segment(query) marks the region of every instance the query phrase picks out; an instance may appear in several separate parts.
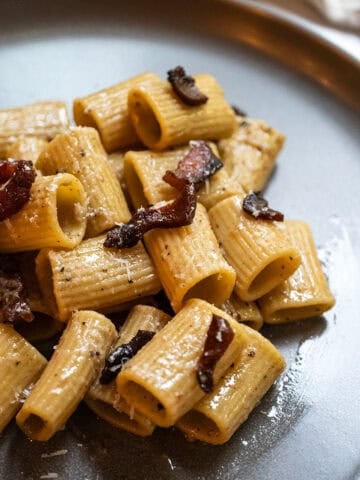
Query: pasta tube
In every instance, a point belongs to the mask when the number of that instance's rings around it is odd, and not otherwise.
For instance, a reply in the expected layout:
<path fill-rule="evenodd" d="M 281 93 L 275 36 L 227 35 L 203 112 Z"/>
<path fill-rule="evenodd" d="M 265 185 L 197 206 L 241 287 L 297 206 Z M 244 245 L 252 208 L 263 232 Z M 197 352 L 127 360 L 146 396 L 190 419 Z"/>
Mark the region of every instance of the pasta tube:
<path fill-rule="evenodd" d="M 247 334 L 246 346 L 241 352 L 234 364 L 216 386 L 213 392 L 207 395 L 196 404 L 194 408 L 184 415 L 177 424 L 190 440 L 198 439 L 211 444 L 222 444 L 229 440 L 236 430 L 248 417 L 251 412 L 285 368 L 285 362 L 281 354 L 270 342 L 257 332 L 244 326 Z"/>
<path fill-rule="evenodd" d="M 125 153 L 118 151 L 108 155 L 108 159 L 110 166 L 116 177 L 121 186 L 122 185 L 124 184 L 124 161 Z"/>
<path fill-rule="evenodd" d="M 45 249 L 40 252 L 36 260 L 36 271 L 43 294 L 47 298 L 54 316 L 61 321 L 67 321 L 74 310 L 95 310 L 105 313 L 119 310 L 119 305 L 159 292 L 161 286 L 153 265 L 141 242 L 133 248 L 120 250 L 106 249 L 103 245 L 106 236 L 101 236 L 86 240 L 71 251 Z"/>
<path fill-rule="evenodd" d="M 0 323 L 0 423 L 0 432 L 4 431 L 3 430 L 20 408 L 23 401 L 28 390 L 37 380 L 47 363 L 45 358 L 18 333 L 9 325 Z"/>
<path fill-rule="evenodd" d="M 101 140 L 107 152 L 112 152 L 118 149 L 139 143 L 139 141 L 131 122 L 128 110 L 128 93 L 130 89 L 154 80 L 158 79 L 157 75 L 150 73 L 144 73 L 110 87 L 84 97 L 75 99 L 73 105 L 74 118 L 77 125 L 87 126 L 96 128 L 99 132 Z"/>
<path fill-rule="evenodd" d="M 37 312 L 50 315 L 51 311 L 46 299 L 42 293 L 35 270 L 35 260 L 38 252 L 34 251 L 26 252 L 16 255 L 16 260 L 25 288 L 30 307 L 32 312 Z"/>
<path fill-rule="evenodd" d="M 226 370 L 238 355 L 239 350 L 243 347 L 246 336 L 243 332 L 245 327 L 239 324 L 225 313 L 206 302 L 196 299 L 192 299 L 184 307 L 150 342 L 146 344 L 136 356 L 128 362 L 118 376 L 116 381 L 119 394 L 124 400 L 159 426 L 171 426 L 200 400 L 205 394 L 198 384 L 196 377 L 197 363 L 202 353 L 204 343 L 213 315 L 218 315 L 227 320 L 235 334 L 233 340 L 217 363 L 214 374 L 214 385 L 219 380 Z"/>
<path fill-rule="evenodd" d="M 42 153 L 38 159 L 37 166 L 44 175 L 51 175 L 59 171 L 65 171 L 72 174 L 80 180 L 84 187 L 88 201 L 88 219 L 86 235 L 92 237 L 112 227 L 118 222 L 125 222 L 131 217 L 121 188 L 110 166 L 96 130 L 91 128 L 84 128 L 78 127 L 63 135 L 57 136 Z"/>
<path fill-rule="evenodd" d="M 128 151 L 125 156 L 124 161 L 124 175 L 130 197 L 135 208 L 163 201 L 173 200 L 179 193 L 172 187 L 163 181 L 163 177 L 167 170 L 175 170 L 180 162 L 189 151 L 190 147 L 180 147 L 172 150 L 163 152 L 143 151 Z M 223 199 L 235 194 L 239 193 L 239 189 L 231 179 L 226 170 L 222 168 L 206 182 L 205 186 L 200 189 L 198 193 L 198 200 L 207 208 L 209 208 Z M 215 145 L 210 143 L 213 152 L 218 156 L 218 151 Z"/>
<path fill-rule="evenodd" d="M 64 328 L 64 323 L 58 321 L 51 316 L 51 310 L 46 299 L 42 293 L 36 274 L 35 267 L 35 260 L 38 252 L 28 252 L 16 255 L 16 260 L 23 280 L 30 307 L 34 315 L 34 319 L 30 322 L 20 322 L 15 325 L 16 329 L 24 338 L 32 343 L 36 342 L 40 342 L 53 337 Z"/>
<path fill-rule="evenodd" d="M 261 191 L 265 186 L 267 181 L 270 176 L 275 164 L 278 155 L 283 145 L 285 139 L 284 135 L 269 126 L 264 121 L 241 117 L 237 117 L 238 127 L 231 137 L 219 141 L 218 145 L 221 156 L 228 171 L 229 175 L 238 187 L 242 187 L 246 192 L 255 191 Z"/>
<path fill-rule="evenodd" d="M 90 389 L 87 396 L 87 403 L 89 407 L 102 418 L 117 427 L 142 436 L 151 435 L 155 427 L 154 423 L 149 420 L 143 415 L 137 412 L 126 403 L 118 394 L 114 382 L 106 385 L 101 384 L 97 381 Z M 162 329 L 171 317 L 157 308 L 143 305 L 137 305 L 131 311 L 128 316 L 126 321 L 120 331 L 120 335 L 113 348 L 115 348 L 123 344 L 129 343 L 139 330 L 146 330 L 156 332 Z"/>
<path fill-rule="evenodd" d="M 208 101 L 203 105 L 195 107 L 184 104 L 174 92 L 168 81 L 155 80 L 139 87 L 134 87 L 129 91 L 128 104 L 131 118 L 137 134 L 143 143 L 149 148 L 155 150 L 163 150 L 171 146 L 184 144 L 193 139 L 214 140 L 230 136 L 234 132 L 236 125 L 236 120 L 234 112 L 225 99 L 222 89 L 214 78 L 207 74 L 194 75 L 197 87 L 208 97 Z"/>
<path fill-rule="evenodd" d="M 16 418 L 18 425 L 30 439 L 45 441 L 52 437 L 57 431 L 63 427 L 78 405 L 101 370 L 110 347 L 116 336 L 116 331 L 111 321 L 102 315 L 89 311 L 82 311 L 74 314 L 67 326 L 56 349 L 45 370 L 18 414 Z"/>
<path fill-rule="evenodd" d="M 19 212 L 0 223 L 0 251 L 9 253 L 39 249 L 45 247 L 53 247 L 74 248 L 83 238 L 86 227 L 85 205 L 86 199 L 85 193 L 81 183 L 71 174 L 59 174 L 58 175 L 36 178 L 31 190 L 31 198 Z"/>
<path fill-rule="evenodd" d="M 276 223 L 253 218 L 242 210 L 242 200 L 240 196 L 233 196 L 221 202 L 209 211 L 211 224 L 230 264 L 234 267 L 237 276 L 235 291 L 239 298 L 245 301 L 253 301 L 264 295 L 288 278 L 298 267 L 301 261 L 300 255 L 297 249 L 293 247 Z"/>
<path fill-rule="evenodd" d="M 256 330 L 260 330 L 262 327 L 264 322 L 260 311 L 255 302 L 247 302 L 240 300 L 234 293 L 220 308 L 230 315 L 234 319 Z"/>
<path fill-rule="evenodd" d="M 141 437 L 149 436 L 152 434 L 155 428 L 155 424 L 148 419 L 143 415 L 133 410 L 123 402 L 123 410 L 119 409 L 117 410 L 111 405 L 100 400 L 95 400 L 89 397 L 86 397 L 85 401 L 88 407 L 99 417 L 117 428 L 119 428 Z"/>
<path fill-rule="evenodd" d="M 5 156 L 9 146 L 16 142 L 21 138 L 25 136 L 34 136 L 46 140 L 54 138 L 57 134 L 62 133 L 68 129 L 69 125 L 67 110 L 65 103 L 56 101 L 45 101 L 22 107 L 4 110 L 0 110 L 0 158 Z"/>
<path fill-rule="evenodd" d="M 14 143 L 9 146 L 6 153 L 7 158 L 17 159 L 28 160 L 32 161 L 35 166 L 38 158 L 41 152 L 45 149 L 48 144 L 46 140 L 39 138 L 30 136 L 21 138 Z"/>
<path fill-rule="evenodd" d="M 302 261 L 299 267 L 294 274 L 273 290 L 259 300 L 260 307 L 266 323 L 285 323 L 300 319 L 318 316 L 333 307 L 335 300 L 330 290 L 317 255 L 316 249 L 309 226 L 305 222 L 299 221 L 287 221 L 284 225 L 284 230 L 290 241 L 301 253 Z"/>
<path fill-rule="evenodd" d="M 229 298 L 234 287 L 236 275 L 233 269 L 225 260 L 222 255 L 215 236 L 213 232 L 205 208 L 198 203 L 193 223 L 187 226 L 169 229 L 155 229 L 145 234 L 145 244 L 158 272 L 160 280 L 175 312 L 190 298 L 202 298 L 214 304 L 219 305 Z"/>

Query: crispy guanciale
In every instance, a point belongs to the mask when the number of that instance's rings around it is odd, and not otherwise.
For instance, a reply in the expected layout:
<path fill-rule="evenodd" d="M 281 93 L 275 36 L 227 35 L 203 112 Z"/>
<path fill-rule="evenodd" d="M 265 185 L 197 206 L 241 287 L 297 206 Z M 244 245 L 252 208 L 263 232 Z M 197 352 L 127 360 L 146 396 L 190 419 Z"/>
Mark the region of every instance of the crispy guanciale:
<path fill-rule="evenodd" d="M 194 184 L 198 189 L 204 181 L 216 173 L 220 169 L 224 166 L 219 158 L 214 154 L 212 150 L 206 142 L 199 140 L 194 140 L 189 142 L 190 147 L 191 147 L 189 152 L 179 163 L 175 171 L 167 171 L 163 179 L 169 183 L 169 176 L 174 176 L 180 179 L 184 179 Z"/>
<path fill-rule="evenodd" d="M 198 87 L 196 86 L 194 78 L 186 74 L 185 69 L 181 66 L 177 66 L 176 68 L 172 69 L 167 72 L 168 76 L 168 80 L 177 96 L 187 105 L 192 106 L 197 106 L 205 104 L 208 100 L 208 97 L 200 91 Z"/>
<path fill-rule="evenodd" d="M 284 215 L 280 212 L 276 210 L 271 209 L 268 205 L 268 201 L 262 197 L 259 193 L 252 192 L 244 198 L 242 206 L 243 210 L 254 218 L 258 219 L 274 221 L 284 221 Z"/>
<path fill-rule="evenodd" d="M 14 323 L 20 321 L 31 322 L 33 319 L 33 315 L 31 311 L 23 281 L 13 257 L 9 255 L 0 255 L 0 321 Z"/>
<path fill-rule="evenodd" d="M 135 246 L 145 233 L 155 228 L 175 228 L 191 224 L 195 215 L 196 207 L 196 191 L 203 182 L 223 166 L 222 162 L 214 155 L 210 147 L 204 141 L 194 141 L 190 143 L 190 151 L 179 163 L 176 171 L 167 171 L 163 177 L 164 181 L 174 187 L 179 193 L 175 200 L 169 203 L 159 207 L 153 207 L 141 208 L 137 210 L 129 221 L 114 228 L 108 232 L 104 245 L 106 248 L 129 248 Z"/>
<path fill-rule="evenodd" d="M 213 379 L 213 374 L 217 363 L 223 355 L 234 337 L 234 332 L 228 322 L 228 321 L 219 316 L 214 314 L 208 330 L 203 351 L 197 365 L 197 380 L 201 389 L 206 393 L 210 393 L 213 389 L 214 384 Z"/>
<path fill-rule="evenodd" d="M 122 368 L 131 358 L 135 356 L 138 351 L 153 338 L 156 332 L 144 330 L 138 330 L 137 334 L 131 339 L 129 343 L 120 345 L 111 352 L 106 359 L 105 366 L 103 370 L 99 381 L 102 384 L 108 384 L 115 379 Z"/>
<path fill-rule="evenodd" d="M 10 160 L 6 161 L 0 161 L 0 221 L 3 221 L 16 213 L 27 203 L 30 198 L 30 190 L 36 176 L 35 170 L 31 161 L 19 160 Z"/>

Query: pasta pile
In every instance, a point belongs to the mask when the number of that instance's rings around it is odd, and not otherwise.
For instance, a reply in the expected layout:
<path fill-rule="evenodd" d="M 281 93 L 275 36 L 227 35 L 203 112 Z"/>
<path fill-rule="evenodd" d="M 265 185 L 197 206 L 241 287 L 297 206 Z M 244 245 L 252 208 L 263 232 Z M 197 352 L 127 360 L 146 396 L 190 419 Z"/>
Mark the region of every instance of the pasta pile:
<path fill-rule="evenodd" d="M 62 428 L 82 400 L 100 417 L 117 427 L 141 436 L 150 436 L 156 427 L 176 426 L 189 438 L 220 445 L 230 439 L 286 367 L 281 353 L 258 332 L 264 323 L 277 324 L 320 315 L 335 304 L 319 261 L 310 229 L 304 221 L 263 219 L 260 214 L 270 212 L 263 199 L 263 211 L 254 210 L 254 216 L 244 209 L 244 199 L 265 187 L 285 137 L 262 121 L 236 114 L 215 78 L 205 73 L 190 77 L 178 66 L 166 81 L 151 73 L 144 73 L 99 92 L 74 100 L 73 110 L 76 126 L 71 126 L 63 102 L 43 102 L 20 108 L 0 111 L 0 158 L 32 161 L 37 174 L 30 191 L 30 198 L 19 211 L 0 222 L 0 260 L 17 266 L 8 278 L 5 263 L 0 265 L 0 432 L 16 414 L 16 423 L 30 439 L 46 441 Z M 172 228 L 156 228 L 145 233 L 143 240 L 128 248 L 108 248 L 104 246 L 108 231 L 129 222 L 135 209 L 173 203 L 179 192 L 162 178 L 167 171 L 175 172 L 181 160 L 190 153 L 194 140 L 207 141 L 212 153 L 221 159 L 223 167 L 197 187 L 197 203 L 192 223 Z M 29 303 L 34 320 L 9 323 L 4 305 L 14 284 Z M 48 362 L 32 344 L 62 334 Z M 126 321 L 118 332 L 108 314 L 127 311 Z M 164 312 L 158 299 L 163 290 L 172 308 Z"/>

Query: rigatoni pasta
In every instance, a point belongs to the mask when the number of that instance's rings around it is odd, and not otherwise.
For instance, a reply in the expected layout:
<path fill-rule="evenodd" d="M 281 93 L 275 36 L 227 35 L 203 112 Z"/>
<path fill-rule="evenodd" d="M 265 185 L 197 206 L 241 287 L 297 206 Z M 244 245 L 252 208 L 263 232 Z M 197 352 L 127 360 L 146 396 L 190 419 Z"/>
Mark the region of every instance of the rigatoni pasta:
<path fill-rule="evenodd" d="M 202 205 L 198 204 L 193 223 L 187 226 L 170 229 L 155 229 L 147 233 L 145 237 L 145 244 L 156 267 L 160 280 L 173 308 L 176 313 L 189 298 L 205 298 L 212 303 L 219 305 L 229 298 L 235 283 L 235 272 L 222 255 L 215 236 L 213 232 L 205 209 Z"/>
<path fill-rule="evenodd" d="M 32 187 L 30 201 L 16 214 L 7 219 L 0 222 L 0 252 L 17 252 L 34 250 L 46 247 L 72 248 L 79 244 L 85 234 L 86 224 L 86 197 L 82 184 L 71 174 L 58 174 L 47 176 L 37 177 Z"/>
<path fill-rule="evenodd" d="M 175 148 L 173 150 L 162 152 L 156 152 L 148 150 L 144 151 L 128 151 L 124 158 L 124 175 L 130 197 L 135 208 L 163 201 L 173 200 L 177 194 L 175 189 L 163 181 L 163 177 L 167 170 L 175 170 L 179 162 L 190 150 L 189 146 Z M 229 176 L 225 169 L 220 169 L 215 175 L 210 178 L 204 186 L 199 189 L 198 196 L 198 201 L 207 208 L 209 208 L 223 199 L 235 194 L 242 193 L 242 189 L 235 184 Z M 215 155 L 219 155 L 217 148 L 214 144 L 208 143 Z"/>
<path fill-rule="evenodd" d="M 247 302 L 240 300 L 234 293 L 231 297 L 222 304 L 220 308 L 230 315 L 234 319 L 256 330 L 260 330 L 264 323 L 262 315 L 256 303 L 254 302 Z"/>
<path fill-rule="evenodd" d="M 0 110 L 0 158 L 4 157 L 10 145 L 14 143 L 24 136 L 34 136 L 46 140 L 54 138 L 57 134 L 62 133 L 69 127 L 69 122 L 66 105 L 65 103 L 56 101 L 44 101 L 22 107 L 3 110 Z"/>
<path fill-rule="evenodd" d="M 235 115 L 217 81 L 208 73 L 189 77 L 181 66 L 168 71 L 168 81 L 162 81 L 156 74 L 146 73 L 74 101 L 74 115 L 77 127 L 69 128 L 65 105 L 59 102 L 46 102 L 0 112 L 0 154 L 14 159 L 0 161 L 0 322 L 12 322 L 13 326 L 0 323 L 0 432 L 20 408 L 16 423 L 32 439 L 47 440 L 63 427 L 82 399 L 97 416 L 117 427 L 140 436 L 150 436 L 157 426 L 178 426 L 190 440 L 198 439 L 216 445 L 228 441 L 286 366 L 281 353 L 256 331 L 264 323 L 281 323 L 324 312 L 335 303 L 320 265 L 309 227 L 301 221 L 283 221 L 285 215 L 271 209 L 258 192 L 266 185 L 285 137 L 262 121 Z M 59 345 L 55 346 L 49 363 L 26 341 L 39 342 L 63 331 Z M 172 315 L 138 302 L 160 305 Z M 124 324 L 118 335 L 114 325 Z M 110 312 L 112 321 L 103 315 Z"/>
<path fill-rule="evenodd" d="M 229 440 L 236 430 L 248 417 L 251 412 L 285 368 L 285 362 L 281 354 L 270 342 L 257 332 L 244 326 L 246 344 L 239 354 L 232 367 L 229 368 L 225 375 L 218 383 L 213 391 L 202 399 L 186 414 L 180 419 L 177 425 L 191 440 L 197 439 L 212 444 L 222 444 Z"/>
<path fill-rule="evenodd" d="M 151 435 L 155 428 L 155 424 L 142 414 L 138 412 L 125 402 L 118 394 L 114 382 L 107 384 L 102 384 L 97 381 L 91 387 L 87 396 L 86 401 L 90 409 L 94 410 L 99 416 L 119 428 L 129 431 L 138 435 L 145 436 Z M 154 332 L 158 332 L 164 327 L 171 317 L 155 307 L 143 305 L 136 305 L 130 312 L 120 332 L 119 337 L 113 347 L 113 350 L 120 345 L 128 343 L 137 334 L 139 330 L 144 330 Z"/>
<path fill-rule="evenodd" d="M 34 382 L 36 382 L 47 363 L 46 359 L 18 333 L 9 325 L 0 323 L 0 431 L 1 433 L 20 408 Z"/>
<path fill-rule="evenodd" d="M 147 147 L 154 150 L 163 150 L 169 147 L 186 143 L 192 139 L 215 140 L 229 136 L 234 132 L 236 126 L 235 115 L 232 109 L 225 100 L 223 91 L 213 76 L 206 74 L 194 75 L 195 82 L 199 89 L 208 97 L 208 101 L 203 105 L 195 107 L 186 105 L 174 92 L 168 81 L 155 80 L 139 87 L 134 87 L 129 91 L 128 100 L 129 111 L 133 125 L 138 136 Z"/>
<path fill-rule="evenodd" d="M 38 312 L 43 314 L 50 315 L 51 311 L 46 298 L 41 291 L 36 273 L 36 267 L 35 262 L 38 251 L 29 251 L 21 253 L 16 256 L 16 259 L 26 291 L 30 306 L 32 312 Z"/>
<path fill-rule="evenodd" d="M 153 432 L 156 425 L 143 415 L 135 411 L 124 402 L 121 402 L 123 407 L 116 409 L 109 404 L 100 400 L 95 400 L 89 397 L 86 397 L 85 401 L 88 407 L 99 417 L 115 427 L 129 432 L 142 437 L 150 436 Z"/>
<path fill-rule="evenodd" d="M 22 137 L 14 143 L 10 145 L 6 152 L 6 158 L 28 160 L 32 161 L 35 166 L 38 158 L 40 154 L 48 144 L 47 140 L 41 138 L 30 136 L 26 137 Z"/>
<path fill-rule="evenodd" d="M 150 342 L 146 344 L 134 358 L 127 363 L 116 379 L 118 393 L 137 410 L 142 413 L 159 426 L 171 426 L 199 400 L 205 395 L 197 382 L 196 375 L 196 367 L 204 345 L 204 341 L 213 315 L 218 315 L 228 321 L 235 334 L 234 338 L 217 364 L 214 373 L 214 382 L 217 382 L 237 356 L 239 351 L 244 345 L 243 327 L 225 313 L 204 301 L 192 298 L 183 308 Z"/>
<path fill-rule="evenodd" d="M 42 153 L 38 159 L 37 166 L 44 175 L 51 175 L 59 171 L 65 171 L 72 174 L 82 182 L 88 199 L 87 226 L 87 237 L 93 237 L 112 227 L 118 222 L 123 222 L 128 220 L 130 216 L 126 201 L 118 181 L 110 166 L 96 130 L 92 128 L 78 127 L 63 135 L 57 136 Z"/>
<path fill-rule="evenodd" d="M 243 188 L 246 192 L 255 191 L 261 191 L 265 186 L 267 181 L 270 176 L 275 164 L 278 155 L 283 145 L 285 139 L 284 135 L 272 128 L 264 122 L 246 117 L 237 117 L 237 128 L 231 137 L 219 141 L 218 147 L 226 169 L 232 180 L 237 184 L 239 188 Z"/>
<path fill-rule="evenodd" d="M 78 247 L 70 251 L 45 249 L 40 252 L 36 261 L 36 269 L 41 288 L 50 305 L 53 316 L 62 321 L 67 321 L 73 311 L 85 309 L 98 311 L 104 313 L 118 310 L 122 304 L 156 293 L 162 288 L 152 262 L 141 243 L 130 249 L 117 250 L 113 249 L 106 249 L 103 245 L 106 236 L 101 236 L 83 241 Z"/>
<path fill-rule="evenodd" d="M 335 300 L 330 290 L 317 255 L 316 249 L 309 226 L 305 222 L 299 221 L 286 221 L 283 226 L 284 232 L 287 236 L 292 244 L 300 251 L 302 260 L 301 264 L 294 274 L 273 290 L 259 300 L 260 307 L 266 323 L 271 323 L 276 324 L 290 322 L 300 319 L 318 316 L 333 307 Z"/>
<path fill-rule="evenodd" d="M 209 217 L 215 233 L 225 253 L 227 259 L 236 271 L 237 276 L 235 291 L 239 298 L 245 301 L 253 301 L 266 294 L 291 275 L 299 266 L 301 259 L 299 252 L 288 240 L 282 231 L 277 227 L 276 222 L 271 222 L 264 220 L 254 219 L 242 210 L 242 196 L 234 196 L 220 202 L 209 211 Z"/>
<path fill-rule="evenodd" d="M 96 312 L 82 311 L 74 314 L 67 326 L 55 351 L 44 372 L 16 417 L 17 424 L 31 439 L 45 441 L 52 437 L 59 429 L 63 427 L 80 402 L 101 369 L 108 351 L 116 336 L 116 330 L 110 320 Z"/>
<path fill-rule="evenodd" d="M 107 152 L 112 152 L 121 148 L 130 146 L 139 142 L 139 141 L 129 117 L 128 104 L 128 93 L 130 89 L 158 79 L 156 75 L 152 73 L 144 73 L 85 97 L 75 99 L 73 105 L 74 118 L 77 125 L 93 127 L 98 130 L 103 144 Z"/>

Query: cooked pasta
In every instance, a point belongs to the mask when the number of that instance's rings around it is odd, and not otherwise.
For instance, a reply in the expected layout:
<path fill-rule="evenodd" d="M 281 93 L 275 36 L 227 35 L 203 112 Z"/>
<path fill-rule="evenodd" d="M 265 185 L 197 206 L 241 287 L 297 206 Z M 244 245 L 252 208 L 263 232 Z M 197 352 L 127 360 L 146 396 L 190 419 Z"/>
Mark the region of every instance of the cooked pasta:
<path fill-rule="evenodd" d="M 218 315 L 227 320 L 236 335 L 217 364 L 214 373 L 214 384 L 218 381 L 238 355 L 239 350 L 243 347 L 245 339 L 243 332 L 245 327 L 235 321 L 224 312 L 204 301 L 192 298 L 183 308 L 150 342 L 145 345 L 135 357 L 128 362 L 116 379 L 118 392 L 128 403 L 159 426 L 171 426 L 205 395 L 196 380 L 196 367 L 203 348 L 205 338 L 213 315 Z"/>
<path fill-rule="evenodd" d="M 283 145 L 285 139 L 284 135 L 269 126 L 263 121 L 251 119 L 247 117 L 237 117 L 238 126 L 232 136 L 228 138 L 220 140 L 218 144 L 220 153 L 230 177 L 236 183 L 238 187 L 242 187 L 246 192 L 255 191 L 260 191 L 264 188 L 269 177 L 274 167 L 278 155 Z"/>
<path fill-rule="evenodd" d="M 53 355 L 42 375 L 16 417 L 17 424 L 26 434 L 30 439 L 45 441 L 52 437 L 57 431 L 63 427 L 82 399 L 100 371 L 110 347 L 116 336 L 116 330 L 110 320 L 96 312 L 82 311 L 74 314 L 69 322 Z"/>
<path fill-rule="evenodd" d="M 229 368 L 225 375 L 218 383 L 213 391 L 202 399 L 187 413 L 180 419 L 177 425 L 192 440 L 197 439 L 212 444 L 221 444 L 229 440 L 236 430 L 248 417 L 251 412 L 285 368 L 285 362 L 281 354 L 270 342 L 257 332 L 244 326 L 247 336 L 244 347 L 240 352 L 232 367 Z"/>
<path fill-rule="evenodd" d="M 156 293 L 162 288 L 152 262 L 141 243 L 130 249 L 117 250 L 113 249 L 106 249 L 103 245 L 105 237 L 101 236 L 84 241 L 74 249 L 69 251 L 44 249 L 39 254 L 36 261 L 37 265 L 37 274 L 42 292 L 48 300 L 53 316 L 62 321 L 67 321 L 73 311 L 78 310 L 94 310 L 105 313 L 121 309 L 121 305 L 136 299 Z"/>
<path fill-rule="evenodd" d="M 112 169 L 115 174 L 118 181 L 122 187 L 125 183 L 124 182 L 124 161 L 125 153 L 121 151 L 117 151 L 119 152 L 115 152 L 108 155 L 108 160 L 110 165 Z"/>
<path fill-rule="evenodd" d="M 221 202 L 209 211 L 209 217 L 215 233 L 225 253 L 226 258 L 236 271 L 237 276 L 235 291 L 239 298 L 245 301 L 253 301 L 266 294 L 291 275 L 299 266 L 301 259 L 299 252 L 288 240 L 276 223 L 251 217 L 242 210 L 242 196 L 233 196 Z"/>
<path fill-rule="evenodd" d="M 44 139 L 31 136 L 21 138 L 14 143 L 11 144 L 7 150 L 5 157 L 8 158 L 17 159 L 28 160 L 32 161 L 35 166 L 38 158 L 40 154 L 45 148 L 49 143 Z M 41 173 L 38 170 L 37 174 Z"/>
<path fill-rule="evenodd" d="M 79 244 L 85 234 L 86 224 L 86 196 L 81 183 L 71 174 L 58 174 L 49 176 L 37 177 L 32 187 L 30 200 L 19 212 L 7 219 L 0 222 L 0 252 L 17 252 L 34 250 L 46 247 L 72 248 Z"/>
<path fill-rule="evenodd" d="M 186 146 L 163 152 L 156 152 L 148 150 L 144 151 L 128 151 L 125 156 L 124 161 L 124 175 L 127 186 L 133 205 L 137 208 L 162 201 L 173 200 L 176 196 L 176 190 L 161 179 L 167 170 L 175 170 L 179 162 L 189 151 L 190 147 Z M 198 191 L 198 200 L 207 208 L 209 208 L 218 202 L 229 196 L 242 192 L 241 188 L 236 185 L 229 176 L 226 170 L 222 168 Z M 209 143 L 215 155 L 218 155 L 218 150 L 214 144 Z"/>
<path fill-rule="evenodd" d="M 301 264 L 294 274 L 273 290 L 259 300 L 260 307 L 266 323 L 284 323 L 320 315 L 333 307 L 335 300 L 330 290 L 317 255 L 316 249 L 309 226 L 305 222 L 299 221 L 287 221 L 284 225 L 284 232 L 288 237 L 290 242 L 300 251 L 302 260 Z"/>
<path fill-rule="evenodd" d="M 170 229 L 156 229 L 147 233 L 145 237 L 145 244 L 156 267 L 162 285 L 171 302 L 173 308 L 176 313 L 189 298 L 203 298 L 214 304 L 219 305 L 229 298 L 234 287 L 236 275 L 232 267 L 226 262 L 221 253 L 215 236 L 213 232 L 205 209 L 202 205 L 198 204 L 193 223 L 187 226 Z"/>
<path fill-rule="evenodd" d="M 86 400 L 89 407 L 95 411 L 101 418 L 118 427 L 136 434 L 143 436 L 151 435 L 155 427 L 154 423 L 128 405 L 118 394 L 114 382 L 103 385 L 97 381 L 93 384 L 88 393 Z M 128 343 L 137 333 L 140 330 L 145 330 L 157 332 L 164 327 L 171 317 L 155 307 L 142 305 L 136 305 L 130 312 L 120 332 L 119 338 L 114 345 L 113 349 L 120 345 Z"/>
<path fill-rule="evenodd" d="M 65 132 L 69 126 L 69 122 L 66 105 L 62 102 L 52 101 L 44 101 L 22 107 L 4 110 L 0 110 L 0 158 L 5 156 L 10 145 L 16 142 L 21 138 L 25 136 L 34 136 L 41 139 L 48 140 L 54 138 L 57 134 Z"/>
<path fill-rule="evenodd" d="M 36 267 L 35 263 L 37 252 L 35 251 L 29 251 L 17 255 L 16 259 L 23 281 L 32 312 L 38 312 L 46 315 L 50 315 L 51 311 L 46 298 L 41 291 L 35 269 Z"/>
<path fill-rule="evenodd" d="M 263 325 L 263 318 L 259 309 L 255 302 L 246 302 L 241 300 L 234 294 L 228 299 L 224 303 L 220 308 L 230 315 L 234 319 L 256 330 L 260 330 Z"/>
<path fill-rule="evenodd" d="M 0 426 L 1 433 L 20 408 L 29 390 L 39 377 L 46 365 L 46 359 L 18 333 L 9 325 L 0 323 Z"/>
<path fill-rule="evenodd" d="M 96 128 L 99 132 L 103 144 L 107 152 L 112 152 L 118 149 L 136 144 L 139 141 L 129 117 L 128 104 L 128 93 L 130 89 L 140 86 L 154 80 L 158 79 L 157 75 L 150 73 L 144 73 L 110 87 L 84 97 L 75 99 L 73 106 L 74 118 L 77 125 L 87 126 Z"/>
<path fill-rule="evenodd" d="M 266 323 L 283 323 L 324 313 L 335 304 L 319 261 L 310 229 L 303 221 L 283 221 L 284 215 L 271 209 L 259 192 L 265 187 L 286 137 L 263 121 L 240 115 L 228 104 L 217 80 L 207 73 L 189 77 L 182 66 L 168 71 L 168 82 L 151 73 L 144 73 L 73 101 L 75 127 L 70 127 L 64 102 L 41 102 L 21 108 L 0 110 L 0 160 L 0 199 L 0 434 L 15 415 L 18 426 L 32 440 L 46 441 L 63 427 L 82 400 L 100 418 L 125 431 L 144 437 L 151 435 L 157 427 L 177 426 L 189 440 L 199 440 L 215 445 L 226 443 L 243 423 L 285 368 L 285 360 L 272 343 L 257 332 Z M 41 348 L 54 345 L 49 363 L 29 342 Z M 122 325 L 118 334 L 115 325 Z"/>
<path fill-rule="evenodd" d="M 130 216 L 126 201 L 118 181 L 110 166 L 96 130 L 92 128 L 78 127 L 63 135 L 58 135 L 41 154 L 36 165 L 44 175 L 51 175 L 59 171 L 65 171 L 72 174 L 80 180 L 84 187 L 88 202 L 88 218 L 86 235 L 91 238 L 112 227 L 118 222 L 123 222 L 128 220 Z"/>
<path fill-rule="evenodd" d="M 212 75 L 204 74 L 194 75 L 197 86 L 209 98 L 206 104 L 196 107 L 185 105 L 174 92 L 168 81 L 154 80 L 142 86 L 133 88 L 129 91 L 128 104 L 131 118 L 136 132 L 144 145 L 153 150 L 163 150 L 169 147 L 183 144 L 193 139 L 214 140 L 230 136 L 234 132 L 236 125 L 235 113 L 226 101 L 224 97 L 223 91 Z"/>
<path fill-rule="evenodd" d="M 135 411 L 134 411 L 123 402 L 122 403 L 123 405 L 122 409 L 116 409 L 109 404 L 100 400 L 95 400 L 89 397 L 86 397 L 85 401 L 87 405 L 96 415 L 117 428 L 119 428 L 132 433 L 136 435 L 144 437 L 152 434 L 155 428 L 155 424 L 148 419 L 143 415 Z"/>

